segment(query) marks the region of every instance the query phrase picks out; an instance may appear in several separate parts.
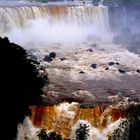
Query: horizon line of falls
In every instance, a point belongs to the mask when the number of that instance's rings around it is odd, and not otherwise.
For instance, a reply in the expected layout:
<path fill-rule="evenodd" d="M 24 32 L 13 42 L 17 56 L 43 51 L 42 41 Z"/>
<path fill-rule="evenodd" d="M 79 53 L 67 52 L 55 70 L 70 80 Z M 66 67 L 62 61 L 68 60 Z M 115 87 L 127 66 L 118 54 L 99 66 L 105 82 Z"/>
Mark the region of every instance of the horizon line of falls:
<path fill-rule="evenodd" d="M 108 7 L 82 6 L 18 6 L 12 7 L 0 7 L 0 34 L 3 36 L 7 36 L 13 41 L 25 47 L 30 47 L 30 44 L 39 46 L 42 45 L 46 46 L 46 43 L 58 43 L 61 41 L 70 40 L 70 42 L 75 41 L 80 41 L 84 42 L 85 37 L 92 35 L 95 35 L 92 37 L 101 36 L 106 37 L 110 30 L 110 15 Z M 138 140 L 139 136 L 139 128 L 136 124 L 140 123 L 139 108 L 135 102 L 130 102 L 126 99 L 122 97 L 118 97 L 122 100 L 112 97 L 119 101 L 114 104 L 114 100 L 111 104 L 103 104 L 88 108 L 83 108 L 77 103 L 62 103 L 57 105 L 49 106 L 31 106 L 32 115 L 28 117 L 24 120 L 23 124 L 19 124 L 18 131 L 17 140 L 38 140 L 36 132 L 41 128 L 45 128 L 47 132 L 51 131 L 55 131 L 56 133 L 61 135 L 63 139 L 70 138 L 68 139 L 74 140 L 76 135 L 76 131 L 78 128 L 78 124 L 85 124 L 89 125 L 90 129 L 88 140 L 93 140 Z M 78 37 L 84 35 L 80 38 Z"/>

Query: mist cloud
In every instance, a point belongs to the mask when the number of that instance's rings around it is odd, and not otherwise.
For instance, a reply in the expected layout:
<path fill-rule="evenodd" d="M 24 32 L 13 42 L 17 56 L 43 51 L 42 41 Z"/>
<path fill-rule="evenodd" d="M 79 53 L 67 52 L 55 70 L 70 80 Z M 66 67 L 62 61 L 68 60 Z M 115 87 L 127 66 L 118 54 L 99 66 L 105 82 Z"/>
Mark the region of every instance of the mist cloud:
<path fill-rule="evenodd" d="M 7 35 L 11 41 L 12 41 L 21 45 L 25 47 L 29 46 L 30 47 L 46 46 L 47 44 L 54 43 L 67 43 L 84 42 L 89 35 L 99 36 L 99 37 L 103 36 L 103 34 L 100 29 L 92 25 L 87 26 L 81 25 L 79 25 L 75 23 L 67 23 L 63 21 L 59 21 L 51 22 L 46 18 L 39 18 L 41 19 L 32 20 L 28 21 L 24 28 L 16 28 L 10 31 Z"/>

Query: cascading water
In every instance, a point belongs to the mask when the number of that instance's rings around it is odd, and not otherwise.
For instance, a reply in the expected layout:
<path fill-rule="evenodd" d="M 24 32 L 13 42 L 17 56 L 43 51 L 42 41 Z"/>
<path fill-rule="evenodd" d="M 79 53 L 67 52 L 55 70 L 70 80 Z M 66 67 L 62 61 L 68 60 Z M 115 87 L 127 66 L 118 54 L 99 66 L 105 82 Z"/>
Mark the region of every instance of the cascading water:
<path fill-rule="evenodd" d="M 1 14 L 0 19 L 1 17 L 1 25 L 3 30 L 4 31 L 0 33 L 3 33 L 10 30 L 8 29 L 11 29 L 17 27 L 23 27 L 27 21 L 31 19 L 35 19 L 41 17 L 47 18 L 48 15 L 49 17 L 50 22 L 55 22 L 55 20 L 59 20 L 64 22 L 67 23 L 75 23 L 84 25 L 91 25 L 102 29 L 103 31 L 108 30 L 109 26 L 108 19 L 108 8 L 104 7 L 82 6 L 59 6 L 23 6 L 21 7 L 2 7 L 0 8 Z"/>
<path fill-rule="evenodd" d="M 0 32 L 1 36 L 8 36 L 11 40 L 20 44 L 26 47 L 38 47 L 33 52 L 46 68 L 50 82 L 44 91 L 44 106 L 30 106 L 32 115 L 25 118 L 23 124 L 19 124 L 17 138 L 19 140 L 37 140 L 37 131 L 41 128 L 45 128 L 47 132 L 54 131 L 62 136 L 63 140 L 67 138 L 72 139 L 76 138 L 76 131 L 79 124 L 86 124 L 90 127 L 88 140 L 123 140 L 125 139 L 132 140 L 132 137 L 139 138 L 138 130 L 140 122 L 138 108 L 139 104 L 133 101 L 136 97 L 139 101 L 139 94 L 140 90 L 139 85 L 139 76 L 136 70 L 140 68 L 139 66 L 140 58 L 136 55 L 129 52 L 124 48 L 120 48 L 120 46 L 109 43 L 100 41 L 111 34 L 110 28 L 114 31 L 115 27 L 119 28 L 121 23 L 114 23 L 115 16 L 118 19 L 120 11 L 116 8 L 111 8 L 102 6 L 84 5 L 46 5 L 48 4 L 32 5 L 24 4 L 16 6 L 10 5 L 0 7 Z M 57 53 L 57 57 L 51 63 L 45 62 L 41 59 L 50 51 L 54 51 Z M 126 23 L 127 19 L 122 21 L 123 25 Z M 41 51 L 40 46 L 46 47 Z M 133 106 L 134 112 L 129 110 Z M 120 74 L 127 72 L 125 76 Z M 123 97 L 129 95 L 130 98 Z M 127 70 L 123 72 L 122 68 Z M 89 66 L 94 63 L 93 67 Z M 123 94 L 118 93 L 118 91 L 122 92 Z M 122 18 L 123 14 L 127 11 L 123 11 Z"/>

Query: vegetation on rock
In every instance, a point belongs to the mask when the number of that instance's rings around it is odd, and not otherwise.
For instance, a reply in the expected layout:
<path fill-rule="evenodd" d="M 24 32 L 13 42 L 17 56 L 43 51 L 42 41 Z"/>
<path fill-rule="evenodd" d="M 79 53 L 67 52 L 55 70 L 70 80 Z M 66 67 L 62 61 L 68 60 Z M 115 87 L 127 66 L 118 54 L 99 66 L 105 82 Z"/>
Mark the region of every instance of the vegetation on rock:
<path fill-rule="evenodd" d="M 41 129 L 41 130 L 37 132 L 37 137 L 38 135 L 39 140 L 62 140 L 61 136 L 55 133 L 56 132 L 51 132 L 47 134 L 45 129 Z"/>
<path fill-rule="evenodd" d="M 39 95 L 43 94 L 43 93 L 42 89 L 45 84 L 45 82 L 43 78 L 44 77 L 40 75 L 39 70 L 37 67 L 40 64 L 27 58 L 27 54 L 25 49 L 14 43 L 11 43 L 7 37 L 3 37 L 5 38 L 0 38 L 0 62 L 1 66 L 0 71 L 1 94 L 1 121 L 5 122 L 0 126 L 4 129 L 1 132 L 1 137 L 5 137 L 3 138 L 9 140 L 14 140 L 16 136 L 17 126 L 18 123 L 23 121 L 24 117 L 30 114 L 30 110 L 28 106 L 36 104 L 35 105 L 39 104 L 40 101 L 41 103 L 41 96 Z M 6 132 L 4 128 L 8 128 L 8 133 Z"/>

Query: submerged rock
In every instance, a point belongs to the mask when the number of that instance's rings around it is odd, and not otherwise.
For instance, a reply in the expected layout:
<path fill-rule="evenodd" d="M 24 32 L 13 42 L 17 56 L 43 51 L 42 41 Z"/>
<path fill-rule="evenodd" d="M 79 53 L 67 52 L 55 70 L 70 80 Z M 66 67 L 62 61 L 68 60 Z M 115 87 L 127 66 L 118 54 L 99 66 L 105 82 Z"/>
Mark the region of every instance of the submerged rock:
<path fill-rule="evenodd" d="M 93 49 L 90 48 L 85 51 L 89 52 L 93 52 Z"/>
<path fill-rule="evenodd" d="M 118 62 L 116 62 L 116 65 L 120 65 L 120 63 Z"/>
<path fill-rule="evenodd" d="M 90 66 L 93 68 L 97 68 L 97 63 L 96 65 L 95 63 Z"/>
<path fill-rule="evenodd" d="M 78 72 L 81 74 L 85 74 L 85 72 L 83 71 Z"/>
<path fill-rule="evenodd" d="M 139 68 L 136 72 L 140 73 L 140 72 Z"/>
<path fill-rule="evenodd" d="M 125 73 L 125 70 L 119 69 L 117 70 L 121 73 Z"/>
<path fill-rule="evenodd" d="M 115 64 L 115 62 L 109 62 L 108 65 L 111 66 Z"/>
<path fill-rule="evenodd" d="M 55 52 L 51 52 L 49 55 L 50 58 L 55 58 L 56 57 L 56 53 Z"/>
<path fill-rule="evenodd" d="M 56 53 L 55 52 L 51 52 L 51 53 L 48 54 L 50 55 L 46 55 L 43 59 L 43 61 L 45 61 L 49 62 L 54 61 L 52 60 L 56 57 Z"/>
<path fill-rule="evenodd" d="M 53 59 L 47 55 L 43 58 L 43 61 L 51 62 Z"/>
<path fill-rule="evenodd" d="M 66 60 L 66 58 L 64 57 L 60 58 L 58 58 L 62 61 Z"/>
<path fill-rule="evenodd" d="M 106 66 L 105 70 L 109 70 L 108 66 L 107 68 Z"/>

